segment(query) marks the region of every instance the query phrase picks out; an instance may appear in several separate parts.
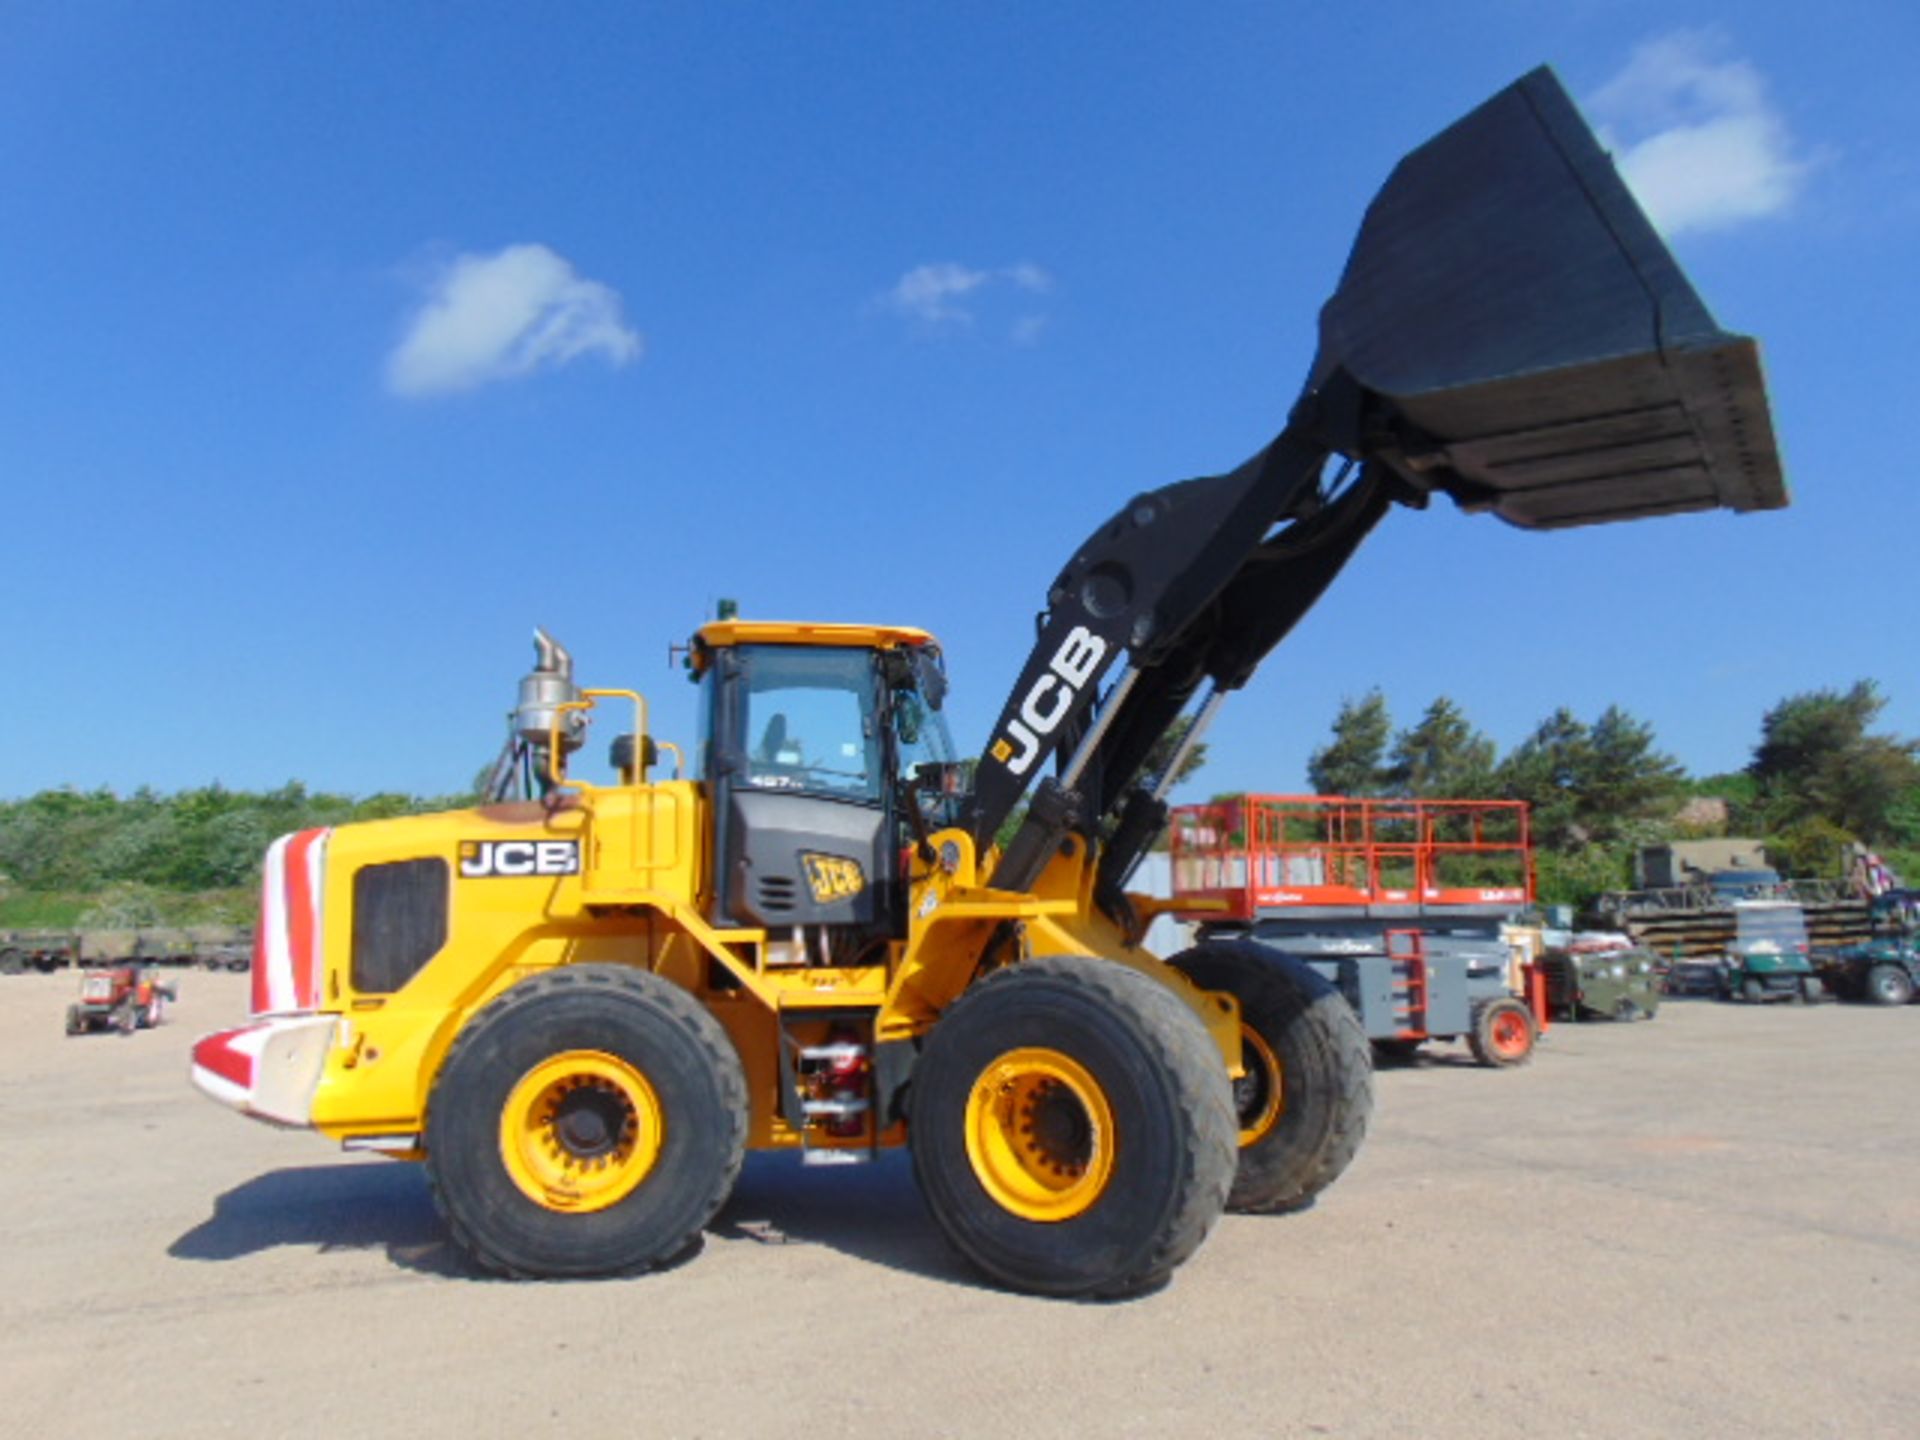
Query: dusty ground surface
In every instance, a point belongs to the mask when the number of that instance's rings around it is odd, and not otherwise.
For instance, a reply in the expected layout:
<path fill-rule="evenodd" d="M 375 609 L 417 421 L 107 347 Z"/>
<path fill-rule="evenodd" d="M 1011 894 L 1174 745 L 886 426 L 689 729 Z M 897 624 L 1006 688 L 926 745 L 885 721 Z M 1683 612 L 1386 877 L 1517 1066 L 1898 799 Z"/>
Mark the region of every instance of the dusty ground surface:
<path fill-rule="evenodd" d="M 1163 1293 L 1119 1305 L 1051 1303 L 988 1289 L 943 1246 L 900 1158 L 861 1171 L 804 1171 L 784 1158 L 755 1158 L 699 1254 L 667 1273 L 621 1282 L 521 1285 L 473 1279 L 448 1250 L 417 1167 L 340 1154 L 312 1135 L 277 1132 L 216 1108 L 185 1083 L 187 1042 L 242 1016 L 244 977 L 185 975 L 179 1007 L 153 1032 L 65 1039 L 60 1024 L 71 976 L 0 978 L 0 1435 L 164 1436 L 239 1434 L 761 1436 L 1323 1435 L 1344 1436 L 1913 1436 L 1920 1402 L 1920 1011 L 1672 1003 L 1653 1024 L 1556 1028 L 1530 1068 L 1487 1073 L 1454 1054 L 1379 1075 L 1375 1128 L 1355 1167 L 1310 1213 L 1284 1218 L 1229 1217 Z"/>

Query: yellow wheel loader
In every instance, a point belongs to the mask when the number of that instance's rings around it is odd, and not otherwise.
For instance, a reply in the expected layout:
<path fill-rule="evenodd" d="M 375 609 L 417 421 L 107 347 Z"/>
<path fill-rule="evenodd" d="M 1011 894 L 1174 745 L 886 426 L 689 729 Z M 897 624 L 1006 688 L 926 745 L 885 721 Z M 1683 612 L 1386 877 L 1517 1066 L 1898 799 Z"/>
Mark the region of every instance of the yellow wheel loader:
<path fill-rule="evenodd" d="M 481 1266 L 513 1276 L 584 1276 L 641 1271 L 684 1252 L 727 1198 L 747 1148 L 796 1150 L 809 1163 L 853 1163 L 905 1144 L 933 1217 L 963 1256 L 1008 1286 L 1051 1295 L 1127 1295 L 1156 1285 L 1198 1247 L 1221 1210 L 1305 1207 L 1356 1155 L 1372 1103 L 1367 1045 L 1343 1000 L 1307 967 L 1253 946 L 1208 943 L 1164 962 L 1139 944 L 1156 907 L 1126 883 L 1166 819 L 1165 793 L 1184 756 L 1147 774 L 1153 745 L 1194 705 L 1187 744 L 1307 610 L 1391 505 L 1421 508 L 1436 494 L 1531 529 L 1787 503 L 1754 342 L 1717 328 L 1549 71 L 1529 74 L 1404 159 L 1370 207 L 1340 285 L 1321 313 L 1319 355 L 1280 435 L 1238 469 L 1138 494 L 1082 542 L 1046 593 L 1037 641 L 975 763 L 962 764 L 941 718 L 946 678 L 935 640 L 917 628 L 718 620 L 697 631 L 688 657 L 702 717 L 687 753 L 652 736 L 637 693 L 578 686 L 569 654 L 542 633 L 484 803 L 453 813 L 355 824 L 283 838 L 268 853 L 249 1023 L 196 1044 L 193 1076 L 205 1091 L 255 1116 L 424 1163 L 452 1236 Z M 611 726 L 613 783 L 589 784 L 569 769 L 594 717 Z M 1025 799 L 1025 816 L 1003 849 L 994 840 Z"/>

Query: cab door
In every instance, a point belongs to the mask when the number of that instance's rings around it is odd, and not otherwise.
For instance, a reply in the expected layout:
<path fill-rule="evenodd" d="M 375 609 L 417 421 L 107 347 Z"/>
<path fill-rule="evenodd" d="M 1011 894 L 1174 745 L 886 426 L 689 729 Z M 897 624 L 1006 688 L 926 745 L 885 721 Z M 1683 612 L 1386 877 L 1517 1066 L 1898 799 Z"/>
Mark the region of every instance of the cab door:
<path fill-rule="evenodd" d="M 716 919 L 765 929 L 851 927 L 877 935 L 888 928 L 899 863 L 887 769 L 889 746 L 883 723 L 883 684 L 874 652 L 862 648 L 794 645 L 740 645 L 717 653 L 713 670 L 712 742 L 707 751 L 716 819 Z M 808 955 L 817 962 L 852 956 L 819 955 L 817 930 Z"/>

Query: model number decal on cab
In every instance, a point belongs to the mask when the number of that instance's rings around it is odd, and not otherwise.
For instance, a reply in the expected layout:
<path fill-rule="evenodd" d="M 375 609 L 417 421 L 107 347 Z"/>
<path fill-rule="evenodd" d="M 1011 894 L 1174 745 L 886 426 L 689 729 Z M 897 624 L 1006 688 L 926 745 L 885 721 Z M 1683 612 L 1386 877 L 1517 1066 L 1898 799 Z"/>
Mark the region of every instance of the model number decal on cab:
<path fill-rule="evenodd" d="M 861 893 L 865 887 L 864 872 L 859 864 L 851 859 L 803 851 L 801 857 L 811 891 L 817 903 L 825 904 L 838 899 L 850 898 Z"/>
<path fill-rule="evenodd" d="M 1006 735 L 993 741 L 989 753 L 1015 776 L 1024 775 L 1040 752 L 1040 739 L 1052 733 L 1072 707 L 1077 695 L 1094 675 L 1107 652 L 1107 642 L 1081 625 L 1069 632 L 1052 658 L 1049 669 L 1036 679 L 1023 700 L 1017 717 L 1008 723 Z"/>
<path fill-rule="evenodd" d="M 459 846 L 459 873 L 462 878 L 515 878 L 577 874 L 580 868 L 579 843 L 574 840 L 504 840 L 500 841 L 462 841 Z"/>

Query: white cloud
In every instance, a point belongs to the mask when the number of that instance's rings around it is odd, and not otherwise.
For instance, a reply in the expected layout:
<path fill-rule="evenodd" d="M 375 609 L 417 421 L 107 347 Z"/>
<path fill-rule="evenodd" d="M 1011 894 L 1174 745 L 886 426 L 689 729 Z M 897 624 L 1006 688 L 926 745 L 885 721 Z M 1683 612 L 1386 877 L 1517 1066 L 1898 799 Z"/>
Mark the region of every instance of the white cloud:
<path fill-rule="evenodd" d="M 1677 32 L 1640 45 L 1624 69 L 1589 99 L 1588 107 L 1600 123 L 1600 137 L 1613 151 L 1621 173 L 1656 226 L 1668 234 L 1722 228 L 1782 212 L 1791 205 L 1809 167 L 1797 154 L 1782 118 L 1768 100 L 1762 76 L 1745 60 L 1716 58 L 1723 47 L 1715 36 L 1697 32 Z"/>
<path fill-rule="evenodd" d="M 918 266 L 904 274 L 883 298 L 885 304 L 899 314 L 933 324 L 945 322 L 968 323 L 972 318 L 970 312 L 956 303 L 959 298 L 967 295 L 991 279 L 988 272 L 972 269 L 953 262 L 938 262 Z"/>
<path fill-rule="evenodd" d="M 386 364 L 387 385 L 393 393 L 410 397 L 461 391 L 559 366 L 583 355 L 598 353 L 614 366 L 628 363 L 641 354 L 642 338 L 625 322 L 620 295 L 608 286 L 580 277 L 569 262 L 542 244 L 518 244 L 489 255 L 460 254 L 433 279 L 425 299 Z"/>
<path fill-rule="evenodd" d="M 1020 261 L 1001 272 L 1011 283 L 1022 289 L 1036 293 L 1045 293 L 1051 290 L 1053 282 L 1052 276 L 1040 266 L 1028 261 Z"/>
<path fill-rule="evenodd" d="M 1035 263 L 1023 260 L 997 269 L 977 269 L 952 261 L 922 264 L 908 271 L 878 299 L 883 307 L 904 318 L 932 328 L 964 328 L 974 325 L 982 296 L 989 290 L 1016 290 L 1038 295 L 1050 291 L 1054 282 L 1050 273 Z M 1017 343 L 1032 344 L 1045 322 L 1045 316 L 1023 315 L 1010 332 Z"/>

